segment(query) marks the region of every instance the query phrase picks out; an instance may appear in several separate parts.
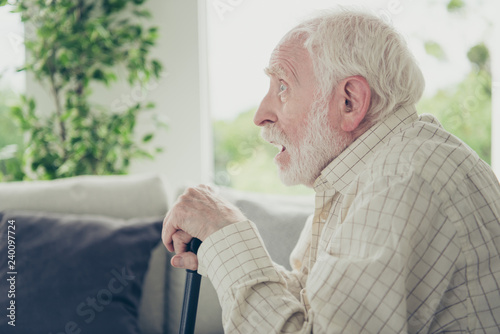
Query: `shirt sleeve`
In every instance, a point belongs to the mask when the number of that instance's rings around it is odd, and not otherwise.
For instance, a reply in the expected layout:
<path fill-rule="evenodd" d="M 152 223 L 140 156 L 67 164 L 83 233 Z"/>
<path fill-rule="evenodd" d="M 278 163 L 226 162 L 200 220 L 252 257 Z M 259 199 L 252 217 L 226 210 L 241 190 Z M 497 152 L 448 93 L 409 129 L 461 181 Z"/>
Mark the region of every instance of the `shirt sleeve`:
<path fill-rule="evenodd" d="M 223 326 L 226 333 L 311 333 L 311 326 L 307 316 L 306 301 L 300 299 L 302 289 L 299 278 L 291 272 L 286 271 L 273 263 L 254 224 L 249 221 L 245 221 L 227 226 L 213 234 L 203 242 L 198 252 L 199 266 L 198 271 L 201 275 L 208 276 L 216 290 L 222 307 Z"/>

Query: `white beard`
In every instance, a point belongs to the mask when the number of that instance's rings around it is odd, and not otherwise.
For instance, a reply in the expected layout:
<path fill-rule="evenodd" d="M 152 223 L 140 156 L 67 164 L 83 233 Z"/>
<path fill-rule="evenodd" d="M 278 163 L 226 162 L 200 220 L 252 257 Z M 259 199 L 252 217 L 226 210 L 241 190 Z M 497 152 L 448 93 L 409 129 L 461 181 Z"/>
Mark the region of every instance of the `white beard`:
<path fill-rule="evenodd" d="M 286 166 L 279 166 L 279 175 L 282 182 L 287 186 L 302 184 L 312 187 L 322 170 L 346 148 L 352 141 L 351 136 L 330 126 L 327 117 L 328 108 L 323 105 L 318 103 L 312 105 L 307 121 L 306 132 L 301 142 L 297 144 L 293 144 L 284 132 L 276 127 L 275 123 L 266 125 L 262 128 L 261 135 L 266 141 L 271 142 L 285 146 L 286 150 L 290 157 L 290 163 Z"/>

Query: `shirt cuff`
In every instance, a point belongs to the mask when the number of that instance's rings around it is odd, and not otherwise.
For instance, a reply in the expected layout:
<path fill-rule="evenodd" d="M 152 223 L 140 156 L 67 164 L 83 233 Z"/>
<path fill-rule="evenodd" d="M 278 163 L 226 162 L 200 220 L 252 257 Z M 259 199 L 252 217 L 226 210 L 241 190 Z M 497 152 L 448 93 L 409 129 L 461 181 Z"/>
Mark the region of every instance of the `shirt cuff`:
<path fill-rule="evenodd" d="M 198 251 L 198 273 L 204 276 L 208 276 L 220 297 L 225 293 L 227 293 L 232 285 L 244 279 L 252 279 L 252 273 L 257 271 L 260 275 L 263 269 L 274 269 L 273 263 L 253 222 L 247 220 L 232 224 L 227 226 L 217 231 L 204 240 Z"/>

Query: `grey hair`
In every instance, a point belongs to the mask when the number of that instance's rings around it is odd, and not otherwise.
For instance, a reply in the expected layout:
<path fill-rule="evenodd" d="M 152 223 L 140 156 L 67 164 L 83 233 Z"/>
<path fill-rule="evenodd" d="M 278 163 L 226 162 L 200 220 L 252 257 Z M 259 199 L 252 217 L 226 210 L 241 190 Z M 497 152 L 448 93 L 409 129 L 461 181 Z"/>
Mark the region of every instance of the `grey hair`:
<path fill-rule="evenodd" d="M 416 104 L 421 97 L 425 86 L 425 82 L 422 73 L 402 36 L 392 27 L 379 18 L 369 13 L 357 10 L 342 9 L 334 11 L 325 11 L 295 27 L 282 39 L 281 43 L 291 40 L 298 39 L 308 51 L 311 56 L 316 78 L 318 82 L 318 98 L 326 101 L 338 83 L 345 78 L 356 75 L 360 75 L 366 79 L 371 89 L 371 98 L 370 107 L 364 121 L 371 125 L 387 116 L 394 110 L 400 107 Z"/>

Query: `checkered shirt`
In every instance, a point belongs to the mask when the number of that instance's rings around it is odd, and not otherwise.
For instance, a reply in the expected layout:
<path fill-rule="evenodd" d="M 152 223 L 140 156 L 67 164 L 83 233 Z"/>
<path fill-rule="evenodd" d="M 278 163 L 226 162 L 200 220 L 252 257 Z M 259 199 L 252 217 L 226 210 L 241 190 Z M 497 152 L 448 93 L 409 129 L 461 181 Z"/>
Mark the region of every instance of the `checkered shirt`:
<path fill-rule="evenodd" d="M 418 116 L 414 108 L 405 107 L 396 111 L 384 121 L 374 125 L 325 168 L 315 183 L 316 203 L 314 215 L 307 221 L 291 257 L 292 271 L 273 263 L 253 222 L 242 221 L 219 230 L 204 241 L 198 253 L 200 273 L 209 277 L 217 292 L 222 306 L 224 330 L 228 333 L 435 333 L 443 332 L 500 333 L 500 185 L 489 166 L 461 141 L 444 130 L 436 119 L 429 115 Z"/>

